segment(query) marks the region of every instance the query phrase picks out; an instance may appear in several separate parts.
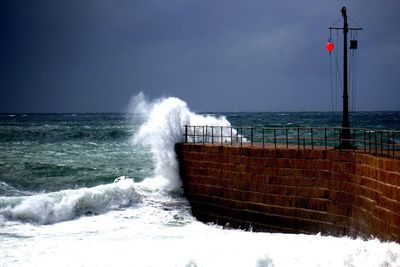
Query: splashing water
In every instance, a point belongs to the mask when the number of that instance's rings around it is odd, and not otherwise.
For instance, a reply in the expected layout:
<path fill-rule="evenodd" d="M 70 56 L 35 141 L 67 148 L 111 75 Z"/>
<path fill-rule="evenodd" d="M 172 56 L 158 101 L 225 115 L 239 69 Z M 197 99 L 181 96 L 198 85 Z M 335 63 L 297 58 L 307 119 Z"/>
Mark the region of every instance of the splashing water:
<path fill-rule="evenodd" d="M 132 110 L 142 114 L 148 112 L 146 122 L 140 128 L 134 139 L 135 144 L 143 144 L 149 146 L 155 163 L 155 173 L 156 187 L 164 188 L 169 191 L 175 191 L 180 189 L 181 183 L 179 176 L 178 165 L 174 148 L 175 143 L 183 142 L 184 125 L 198 125 L 221 126 L 230 126 L 229 121 L 223 116 L 216 118 L 217 117 L 196 114 L 190 111 L 185 102 L 177 98 L 173 97 L 158 99 L 152 102 L 148 102 L 143 96 L 143 94 L 139 94 L 134 102 L 137 108 Z"/>

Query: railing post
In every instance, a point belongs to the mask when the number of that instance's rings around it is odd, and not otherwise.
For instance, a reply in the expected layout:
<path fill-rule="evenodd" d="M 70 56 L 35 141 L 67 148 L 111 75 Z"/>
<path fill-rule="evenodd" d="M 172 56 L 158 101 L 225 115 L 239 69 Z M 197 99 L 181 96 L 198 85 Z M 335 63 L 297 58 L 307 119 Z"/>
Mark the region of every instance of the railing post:
<path fill-rule="evenodd" d="M 395 158 L 395 132 L 392 132 L 392 142 L 393 154 L 393 158 Z"/>
<path fill-rule="evenodd" d="M 366 153 L 366 131 L 364 128 L 363 133 L 363 138 L 364 136 L 363 141 L 364 149 L 364 153 Z"/>
<path fill-rule="evenodd" d="M 311 132 L 311 145 L 312 151 L 314 146 L 313 141 L 313 128 L 310 128 Z"/>
<path fill-rule="evenodd" d="M 254 135 L 253 137 L 254 131 L 253 133 L 254 129 L 254 127 L 252 124 L 251 129 L 251 138 L 250 136 L 251 140 L 251 148 L 253 145 L 253 141 Z"/>
<path fill-rule="evenodd" d="M 204 126 L 206 127 L 205 134 L 206 139 L 206 143 L 209 143 L 209 139 L 208 135 L 209 137 L 208 132 L 208 125 Z"/>
<path fill-rule="evenodd" d="M 276 140 L 277 142 L 276 137 L 276 130 L 274 127 L 273 131 L 274 135 L 274 144 L 275 150 L 277 147 Z"/>
<path fill-rule="evenodd" d="M 214 126 L 211 126 L 211 141 L 213 145 L 214 143 L 214 134 L 213 130 Z"/>
<path fill-rule="evenodd" d="M 386 148 L 388 152 L 388 158 L 390 156 L 389 143 L 390 142 L 389 131 L 386 131 L 387 139 Z"/>
<path fill-rule="evenodd" d="M 369 153 L 371 153 L 371 130 L 368 130 L 368 140 L 369 138 L 368 143 L 369 149 Z"/>
<path fill-rule="evenodd" d="M 221 147 L 223 144 L 223 128 L 222 125 L 220 130 L 222 131 L 220 132 L 221 138 Z"/>
<path fill-rule="evenodd" d="M 298 145 L 298 149 L 300 149 L 300 128 L 297 128 L 297 139 L 298 143 L 297 141 Z"/>
<path fill-rule="evenodd" d="M 286 129 L 286 146 L 288 150 L 288 130 L 286 127 L 285 131 Z"/>
<path fill-rule="evenodd" d="M 240 133 L 241 131 L 240 142 L 240 147 L 242 147 L 243 139 L 243 127 L 239 128 L 241 129 Z"/>
<path fill-rule="evenodd" d="M 202 143 L 204 146 L 205 142 L 205 129 L 203 125 L 202 127 Z"/>
<path fill-rule="evenodd" d="M 185 139 L 185 143 L 188 143 L 188 128 L 187 130 L 188 126 L 189 125 L 185 125 L 185 134 L 184 132 Z"/>
<path fill-rule="evenodd" d="M 264 129 L 262 126 L 262 136 L 263 148 L 265 148 L 265 135 L 264 137 L 265 133 L 264 135 Z"/>
<path fill-rule="evenodd" d="M 378 154 L 377 147 L 377 131 L 374 131 L 374 135 L 375 149 L 375 154 L 377 155 Z"/>
<path fill-rule="evenodd" d="M 387 131 L 387 145 L 388 157 L 390 157 L 390 133 L 391 132 Z"/>
<path fill-rule="evenodd" d="M 193 143 L 196 143 L 196 126 L 193 126 L 194 130 L 193 128 Z"/>
<path fill-rule="evenodd" d="M 327 150 L 327 128 L 324 128 L 324 138 L 325 146 L 325 150 Z"/>
<path fill-rule="evenodd" d="M 233 145 L 233 132 L 232 125 L 230 128 L 230 132 L 231 146 Z"/>

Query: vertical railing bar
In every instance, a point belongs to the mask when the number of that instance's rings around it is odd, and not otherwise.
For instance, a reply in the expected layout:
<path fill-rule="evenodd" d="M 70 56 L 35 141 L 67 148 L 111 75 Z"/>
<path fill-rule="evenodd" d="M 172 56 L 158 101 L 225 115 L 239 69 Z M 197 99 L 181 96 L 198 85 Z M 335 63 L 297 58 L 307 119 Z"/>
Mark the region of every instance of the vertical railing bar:
<path fill-rule="evenodd" d="M 233 127 L 230 127 L 230 133 L 231 143 L 231 147 L 233 144 Z"/>
<path fill-rule="evenodd" d="M 363 140 L 364 148 L 364 153 L 366 153 L 366 130 L 365 129 L 363 130 L 364 142 Z"/>
<path fill-rule="evenodd" d="M 284 129 L 286 130 L 286 147 L 288 150 L 288 128 Z"/>
<path fill-rule="evenodd" d="M 387 131 L 387 149 L 389 152 L 388 153 L 389 158 L 390 156 L 390 135 L 391 131 Z"/>
<path fill-rule="evenodd" d="M 239 128 L 241 129 L 241 132 L 240 141 L 241 139 L 240 143 L 240 147 L 242 147 L 243 139 L 243 127 Z"/>
<path fill-rule="evenodd" d="M 387 145 L 388 155 L 390 158 L 391 153 L 390 138 L 391 131 L 387 131 Z"/>
<path fill-rule="evenodd" d="M 263 148 L 265 148 L 265 138 L 264 127 L 262 127 L 262 136 Z"/>
<path fill-rule="evenodd" d="M 274 135 L 274 148 L 276 149 L 277 148 L 276 139 L 276 130 L 274 127 L 273 131 Z"/>
<path fill-rule="evenodd" d="M 220 130 L 221 130 L 220 133 L 221 143 L 221 147 L 223 144 L 223 128 L 221 125 Z"/>
<path fill-rule="evenodd" d="M 380 141 L 381 155 L 383 155 L 383 138 L 382 133 L 384 132 L 380 131 Z"/>
<path fill-rule="evenodd" d="M 204 146 L 205 142 L 205 128 L 206 127 L 202 126 L 202 143 Z"/>
<path fill-rule="evenodd" d="M 235 142 L 238 146 L 239 142 L 239 126 L 236 126 L 237 132 L 236 133 Z"/>
<path fill-rule="evenodd" d="M 367 153 L 371 154 L 371 130 L 368 130 L 368 137 L 369 141 L 368 139 L 369 152 Z"/>
<path fill-rule="evenodd" d="M 208 125 L 206 125 L 206 134 L 205 132 L 206 136 L 206 143 L 210 143 L 209 138 L 208 129 Z"/>
<path fill-rule="evenodd" d="M 252 124 L 251 129 L 251 137 L 250 135 L 251 141 L 251 147 L 253 147 L 253 142 L 254 134 L 253 136 L 254 132 L 253 133 L 254 129 L 253 127 L 254 127 Z"/>
<path fill-rule="evenodd" d="M 313 140 L 314 142 L 313 137 L 313 128 L 310 128 L 311 132 L 311 147 L 313 151 L 314 144 Z"/>
<path fill-rule="evenodd" d="M 196 145 L 196 126 L 193 126 L 194 128 L 193 134 L 194 132 L 193 136 L 194 142 Z"/>
<path fill-rule="evenodd" d="M 388 157 L 390 157 L 390 133 L 391 132 L 387 131 L 387 145 Z"/>
<path fill-rule="evenodd" d="M 377 147 L 377 131 L 374 131 L 374 136 L 375 150 L 375 154 L 377 155 L 378 154 Z"/>
<path fill-rule="evenodd" d="M 211 143 L 214 144 L 214 131 L 213 130 L 214 126 L 211 126 Z"/>
<path fill-rule="evenodd" d="M 393 152 L 393 158 L 395 158 L 395 144 L 396 146 L 395 141 L 395 133 L 393 130 L 392 135 L 392 146 L 393 150 L 392 148 Z"/>
<path fill-rule="evenodd" d="M 327 150 L 327 129 L 325 126 L 324 131 L 324 138 L 325 146 L 325 150 Z"/>
<path fill-rule="evenodd" d="M 184 136 L 185 136 L 184 140 L 185 138 L 185 143 L 189 142 L 188 141 L 188 138 L 187 133 L 188 135 L 188 130 L 187 129 L 188 125 L 185 125 L 185 131 Z"/>
<path fill-rule="evenodd" d="M 297 137 L 298 149 L 300 149 L 300 128 L 297 128 Z"/>

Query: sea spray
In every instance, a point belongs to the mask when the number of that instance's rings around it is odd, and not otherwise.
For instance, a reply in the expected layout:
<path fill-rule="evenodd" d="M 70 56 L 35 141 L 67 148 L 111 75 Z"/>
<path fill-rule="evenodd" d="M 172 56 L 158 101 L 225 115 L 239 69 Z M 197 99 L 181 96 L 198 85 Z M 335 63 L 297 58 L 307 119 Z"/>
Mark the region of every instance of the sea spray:
<path fill-rule="evenodd" d="M 115 183 L 97 186 L 92 188 L 82 188 L 74 190 L 65 190 L 51 193 L 22 197 L 0 197 L 0 216 L 13 220 L 27 221 L 42 224 L 50 224 L 69 220 L 81 215 L 105 213 L 110 210 L 116 209 L 127 206 L 140 201 L 140 195 L 135 187 L 133 180 L 125 177 L 120 177 L 116 179 Z"/>
<path fill-rule="evenodd" d="M 142 93 L 135 97 L 133 103 L 137 106 L 130 109 L 138 113 L 146 113 L 146 120 L 140 127 L 138 132 L 134 137 L 135 144 L 142 144 L 150 147 L 155 165 L 154 181 L 144 181 L 144 183 L 151 183 L 156 188 L 162 188 L 171 191 L 176 191 L 181 189 L 181 181 L 179 177 L 178 164 L 174 149 L 175 143 L 184 141 L 184 125 L 230 126 L 229 121 L 223 116 L 219 117 L 215 117 L 208 115 L 201 115 L 191 112 L 187 106 L 186 102 L 174 97 L 163 98 L 148 102 L 145 98 Z"/>

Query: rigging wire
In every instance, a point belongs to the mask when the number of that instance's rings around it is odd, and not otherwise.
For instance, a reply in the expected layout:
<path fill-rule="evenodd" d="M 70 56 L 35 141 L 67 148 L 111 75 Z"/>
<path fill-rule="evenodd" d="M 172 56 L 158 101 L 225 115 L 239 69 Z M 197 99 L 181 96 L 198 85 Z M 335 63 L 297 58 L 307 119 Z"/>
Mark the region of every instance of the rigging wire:
<path fill-rule="evenodd" d="M 335 96 L 336 110 L 338 106 L 338 101 L 340 93 L 339 90 L 342 91 L 343 89 L 343 84 L 341 79 L 338 56 L 335 50 L 334 51 L 334 56 L 336 65 L 335 82 Z M 339 39 L 339 34 L 337 30 L 336 32 L 336 36 L 337 50 L 340 50 L 340 45 L 338 41 Z"/>
<path fill-rule="evenodd" d="M 353 118 L 352 123 L 354 123 L 355 117 L 356 108 L 357 92 L 357 53 L 356 49 L 351 49 L 350 59 L 349 68 L 349 87 L 351 95 L 351 102 L 352 120 Z M 350 32 L 351 38 L 351 40 L 357 40 L 357 31 L 352 31 Z"/>
<path fill-rule="evenodd" d="M 331 102 L 332 116 L 332 120 L 335 121 L 335 111 L 334 94 L 332 72 L 332 54 L 330 51 L 329 55 L 329 59 L 330 73 L 330 80 L 331 98 Z M 332 38 L 331 29 L 330 30 L 329 42 L 332 42 Z"/>
<path fill-rule="evenodd" d="M 363 27 L 359 24 L 353 19 L 349 16 L 347 14 L 347 18 L 349 19 L 355 24 L 359 27 L 361 28 Z"/>
<path fill-rule="evenodd" d="M 352 51 L 353 63 L 353 67 L 351 75 L 352 83 L 352 103 L 353 113 L 354 117 L 355 117 L 357 109 L 357 67 L 357 49 L 353 49 Z M 353 36 L 354 40 L 357 40 L 357 31 L 354 31 Z"/>

